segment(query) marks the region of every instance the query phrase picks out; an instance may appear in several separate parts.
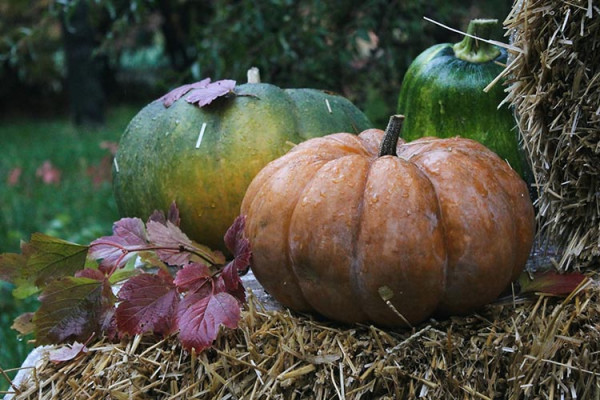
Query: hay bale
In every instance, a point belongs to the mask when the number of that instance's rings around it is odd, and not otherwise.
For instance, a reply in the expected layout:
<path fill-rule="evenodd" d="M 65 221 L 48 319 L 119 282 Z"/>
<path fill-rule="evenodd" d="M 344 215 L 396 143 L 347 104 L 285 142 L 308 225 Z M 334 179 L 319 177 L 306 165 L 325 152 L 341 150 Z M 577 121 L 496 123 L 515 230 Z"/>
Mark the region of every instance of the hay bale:
<path fill-rule="evenodd" d="M 598 398 L 600 393 L 600 289 L 595 280 L 588 280 L 567 298 L 540 296 L 519 299 L 510 296 L 484 308 L 481 313 L 439 321 L 431 320 L 409 331 L 384 330 L 371 326 L 345 326 L 317 320 L 281 309 L 265 311 L 254 296 L 244 311 L 240 329 L 223 331 L 213 348 L 199 354 L 191 354 L 183 350 L 174 338 L 158 341 L 154 338 L 137 336 L 119 343 L 100 342 L 90 347 L 89 351 L 74 361 L 58 364 L 43 359 L 20 387 L 16 399 L 175 399 L 198 398 L 243 399 L 397 399 L 429 398 L 433 399 L 564 398 Z"/>
<path fill-rule="evenodd" d="M 558 247 L 562 256 L 558 264 L 559 270 L 590 267 L 600 256 L 600 11 L 597 2 L 590 0 L 521 0 L 516 2 L 505 23 L 513 45 L 509 50 L 513 59 L 505 71 L 509 85 L 507 101 L 514 106 L 518 119 L 518 123 L 534 173 L 539 196 L 537 203 L 539 227 L 542 237 Z"/>

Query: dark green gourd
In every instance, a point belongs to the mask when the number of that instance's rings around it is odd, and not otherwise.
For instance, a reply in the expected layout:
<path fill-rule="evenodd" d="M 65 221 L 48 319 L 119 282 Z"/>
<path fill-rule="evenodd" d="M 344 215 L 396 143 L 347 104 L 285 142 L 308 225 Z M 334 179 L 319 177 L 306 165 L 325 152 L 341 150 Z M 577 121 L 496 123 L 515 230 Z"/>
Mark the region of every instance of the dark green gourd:
<path fill-rule="evenodd" d="M 310 138 L 340 131 L 357 133 L 371 126 L 366 116 L 344 97 L 313 89 L 283 89 L 267 83 L 247 83 L 235 87 L 235 95 L 219 99 L 201 108 L 181 98 L 167 108 L 161 101 L 155 101 L 143 108 L 132 120 L 121 138 L 113 172 L 114 193 L 119 211 L 124 216 L 147 218 L 155 209 L 166 210 L 174 200 L 182 215 L 182 229 L 191 239 L 215 249 L 223 249 L 223 236 L 240 211 L 240 205 L 246 189 L 252 179 L 268 162 L 282 155 L 294 145 Z"/>
<path fill-rule="evenodd" d="M 466 35 L 461 42 L 454 44 L 445 43 L 432 46 L 419 55 L 410 66 L 404 78 L 400 92 L 397 111 L 406 117 L 403 129 L 403 138 L 408 141 L 426 136 L 449 137 L 460 136 L 477 140 L 506 160 L 525 180 L 529 180 L 529 171 L 524 154 L 519 143 L 519 136 L 515 119 L 512 112 L 506 104 L 499 107 L 505 97 L 504 88 L 501 80 L 491 87 L 488 92 L 483 91 L 503 70 L 507 60 L 506 50 L 502 48 Z M 488 39 L 492 28 L 497 24 L 497 20 L 477 19 L 470 22 L 467 33 L 472 36 Z"/>

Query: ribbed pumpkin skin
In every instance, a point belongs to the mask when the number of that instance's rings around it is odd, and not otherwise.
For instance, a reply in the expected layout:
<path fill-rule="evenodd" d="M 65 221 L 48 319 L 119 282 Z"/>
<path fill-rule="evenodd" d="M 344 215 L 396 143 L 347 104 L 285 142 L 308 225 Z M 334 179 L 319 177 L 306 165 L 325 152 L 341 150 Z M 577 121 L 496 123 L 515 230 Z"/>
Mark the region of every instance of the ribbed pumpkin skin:
<path fill-rule="evenodd" d="M 366 117 L 349 101 L 342 97 L 311 89 L 281 89 L 271 84 L 257 83 L 237 86 L 235 98 L 218 99 L 203 109 L 188 103 L 182 98 L 166 109 L 160 101 L 156 101 L 143 108 L 132 120 L 121 138 L 113 172 L 113 189 L 119 211 L 122 216 L 146 218 L 156 209 L 167 210 L 172 201 L 176 201 L 182 216 L 182 229 L 193 239 L 212 248 L 223 250 L 223 235 L 236 217 L 245 191 L 252 179 L 268 162 L 282 155 L 294 144 L 310 138 L 340 131 L 357 133 L 371 126 Z M 196 148 L 203 123 L 206 127 L 198 148 Z"/>
<path fill-rule="evenodd" d="M 242 214 L 246 215 L 246 230 L 253 252 L 252 269 L 260 283 L 281 303 L 297 311 L 315 312 L 341 322 L 368 322 L 388 326 L 404 325 L 403 321 L 382 299 L 382 294 L 392 294 L 391 304 L 413 325 L 435 314 L 465 314 L 493 301 L 523 269 L 533 241 L 534 227 L 533 209 L 525 183 L 503 160 L 476 141 L 459 138 L 441 139 L 425 138 L 408 143 L 400 142 L 397 147 L 398 156 L 377 157 L 383 132 L 372 128 L 356 136 L 342 133 L 309 140 L 297 146 L 284 156 L 268 164 L 251 183 L 242 202 Z"/>
<path fill-rule="evenodd" d="M 424 51 L 412 62 L 404 77 L 399 97 L 397 111 L 406 117 L 403 128 L 402 136 L 405 140 L 410 141 L 426 136 L 434 136 L 447 138 L 459 135 L 476 140 L 495 152 L 504 159 L 523 177 L 529 172 L 518 142 L 518 132 L 515 119 L 510 109 L 505 105 L 498 109 L 499 105 L 506 96 L 503 84 L 497 83 L 487 93 L 482 90 L 500 74 L 507 59 L 506 50 L 500 48 L 500 55 L 492 61 L 477 63 L 462 60 L 456 57 L 451 44 L 438 44 Z"/>

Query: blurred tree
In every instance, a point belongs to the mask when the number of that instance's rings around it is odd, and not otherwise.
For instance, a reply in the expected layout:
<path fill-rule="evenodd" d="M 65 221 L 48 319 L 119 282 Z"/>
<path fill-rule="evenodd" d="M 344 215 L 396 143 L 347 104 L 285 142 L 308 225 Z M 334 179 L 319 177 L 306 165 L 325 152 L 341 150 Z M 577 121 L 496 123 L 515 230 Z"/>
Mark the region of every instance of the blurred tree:
<path fill-rule="evenodd" d="M 30 108 L 34 110 L 46 108 L 51 103 L 44 100 L 52 97 L 54 103 L 61 102 L 62 83 L 63 79 L 62 70 L 62 53 L 60 25 L 57 19 L 53 18 L 48 11 L 48 5 L 41 1 L 17 0 L 0 2 L 0 67 L 0 78 L 2 82 L 0 86 L 0 109 L 11 111 Z"/>
<path fill-rule="evenodd" d="M 280 86 L 311 87 L 338 91 L 366 110 L 375 124 L 384 127 L 389 115 L 395 110 L 399 88 L 407 67 L 418 54 L 435 43 L 461 40 L 459 35 L 424 20 L 424 15 L 454 28 L 465 29 L 470 19 L 476 17 L 498 18 L 500 24 L 508 14 L 511 4 L 510 0 L 490 0 L 486 2 L 471 0 L 392 1 L 382 0 L 359 0 L 351 2 L 340 0 L 306 0 L 301 2 L 290 0 L 272 0 L 263 2 L 224 0 L 213 0 L 213 16 L 205 23 L 192 25 L 191 38 L 197 49 L 195 68 L 197 79 L 203 76 L 243 78 L 248 67 L 257 66 L 262 72 L 263 80 Z M 497 40 L 503 31 L 499 23 Z"/>
<path fill-rule="evenodd" d="M 87 2 L 81 1 L 74 4 L 72 8 L 65 8 L 61 10 L 61 22 L 66 63 L 66 81 L 67 85 L 70 111 L 76 124 L 95 125 L 100 125 L 104 123 L 105 115 L 105 93 L 102 81 L 103 58 L 93 52 L 100 45 L 96 41 L 95 29 L 90 20 L 90 8 Z"/>
<path fill-rule="evenodd" d="M 406 68 L 419 53 L 435 43 L 461 40 L 460 36 L 424 20 L 424 15 L 454 28 L 465 29 L 469 19 L 476 17 L 497 18 L 502 22 L 510 10 L 511 0 L 441 0 L 421 1 L 359 0 L 352 2 L 341 0 L 267 0 L 258 2 L 249 0 L 70 0 L 14 0 L 0 6 L 0 12 L 5 17 L 0 24 L 0 54 L 7 54 L 1 60 L 0 80 L 17 75 L 19 82 L 31 82 L 37 68 L 45 64 L 46 80 L 35 81 L 43 86 L 46 81 L 52 89 L 44 88 L 43 93 L 62 92 L 65 73 L 64 53 L 62 47 L 56 45 L 54 36 L 48 45 L 42 33 L 56 25 L 57 10 L 83 1 L 94 8 L 91 26 L 97 34 L 94 57 L 103 56 L 107 61 L 104 88 L 109 99 L 116 94 L 126 93 L 126 99 L 136 94 L 138 100 L 146 101 L 176 85 L 205 77 L 243 79 L 248 68 L 255 65 L 261 69 L 263 80 L 285 87 L 314 87 L 340 92 L 365 109 L 377 125 L 384 123 L 395 108 L 396 98 Z M 40 64 L 31 61 L 36 57 L 40 61 L 40 49 L 48 50 L 50 63 Z M 19 12 L 25 12 L 26 17 L 19 16 Z M 135 56 L 144 53 L 149 57 Z"/>

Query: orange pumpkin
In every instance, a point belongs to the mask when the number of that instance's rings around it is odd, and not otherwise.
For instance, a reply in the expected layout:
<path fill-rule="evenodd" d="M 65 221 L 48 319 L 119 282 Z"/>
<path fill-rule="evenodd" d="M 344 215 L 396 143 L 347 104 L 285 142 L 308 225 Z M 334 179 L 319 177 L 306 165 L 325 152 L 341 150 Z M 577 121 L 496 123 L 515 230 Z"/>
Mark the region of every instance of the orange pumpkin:
<path fill-rule="evenodd" d="M 374 129 L 363 131 L 359 136 L 343 133 L 308 140 L 266 166 L 251 183 L 242 202 L 241 212 L 246 215 L 246 230 L 253 252 L 252 268 L 259 282 L 282 304 L 297 311 L 315 312 L 341 322 L 368 322 L 388 326 L 415 324 L 433 315 L 465 314 L 493 301 L 523 269 L 532 245 L 534 233 L 534 213 L 526 185 L 517 173 L 493 152 L 474 140 L 460 138 L 424 138 L 408 143 L 398 139 L 403 116 L 393 116 L 385 132 Z"/>

